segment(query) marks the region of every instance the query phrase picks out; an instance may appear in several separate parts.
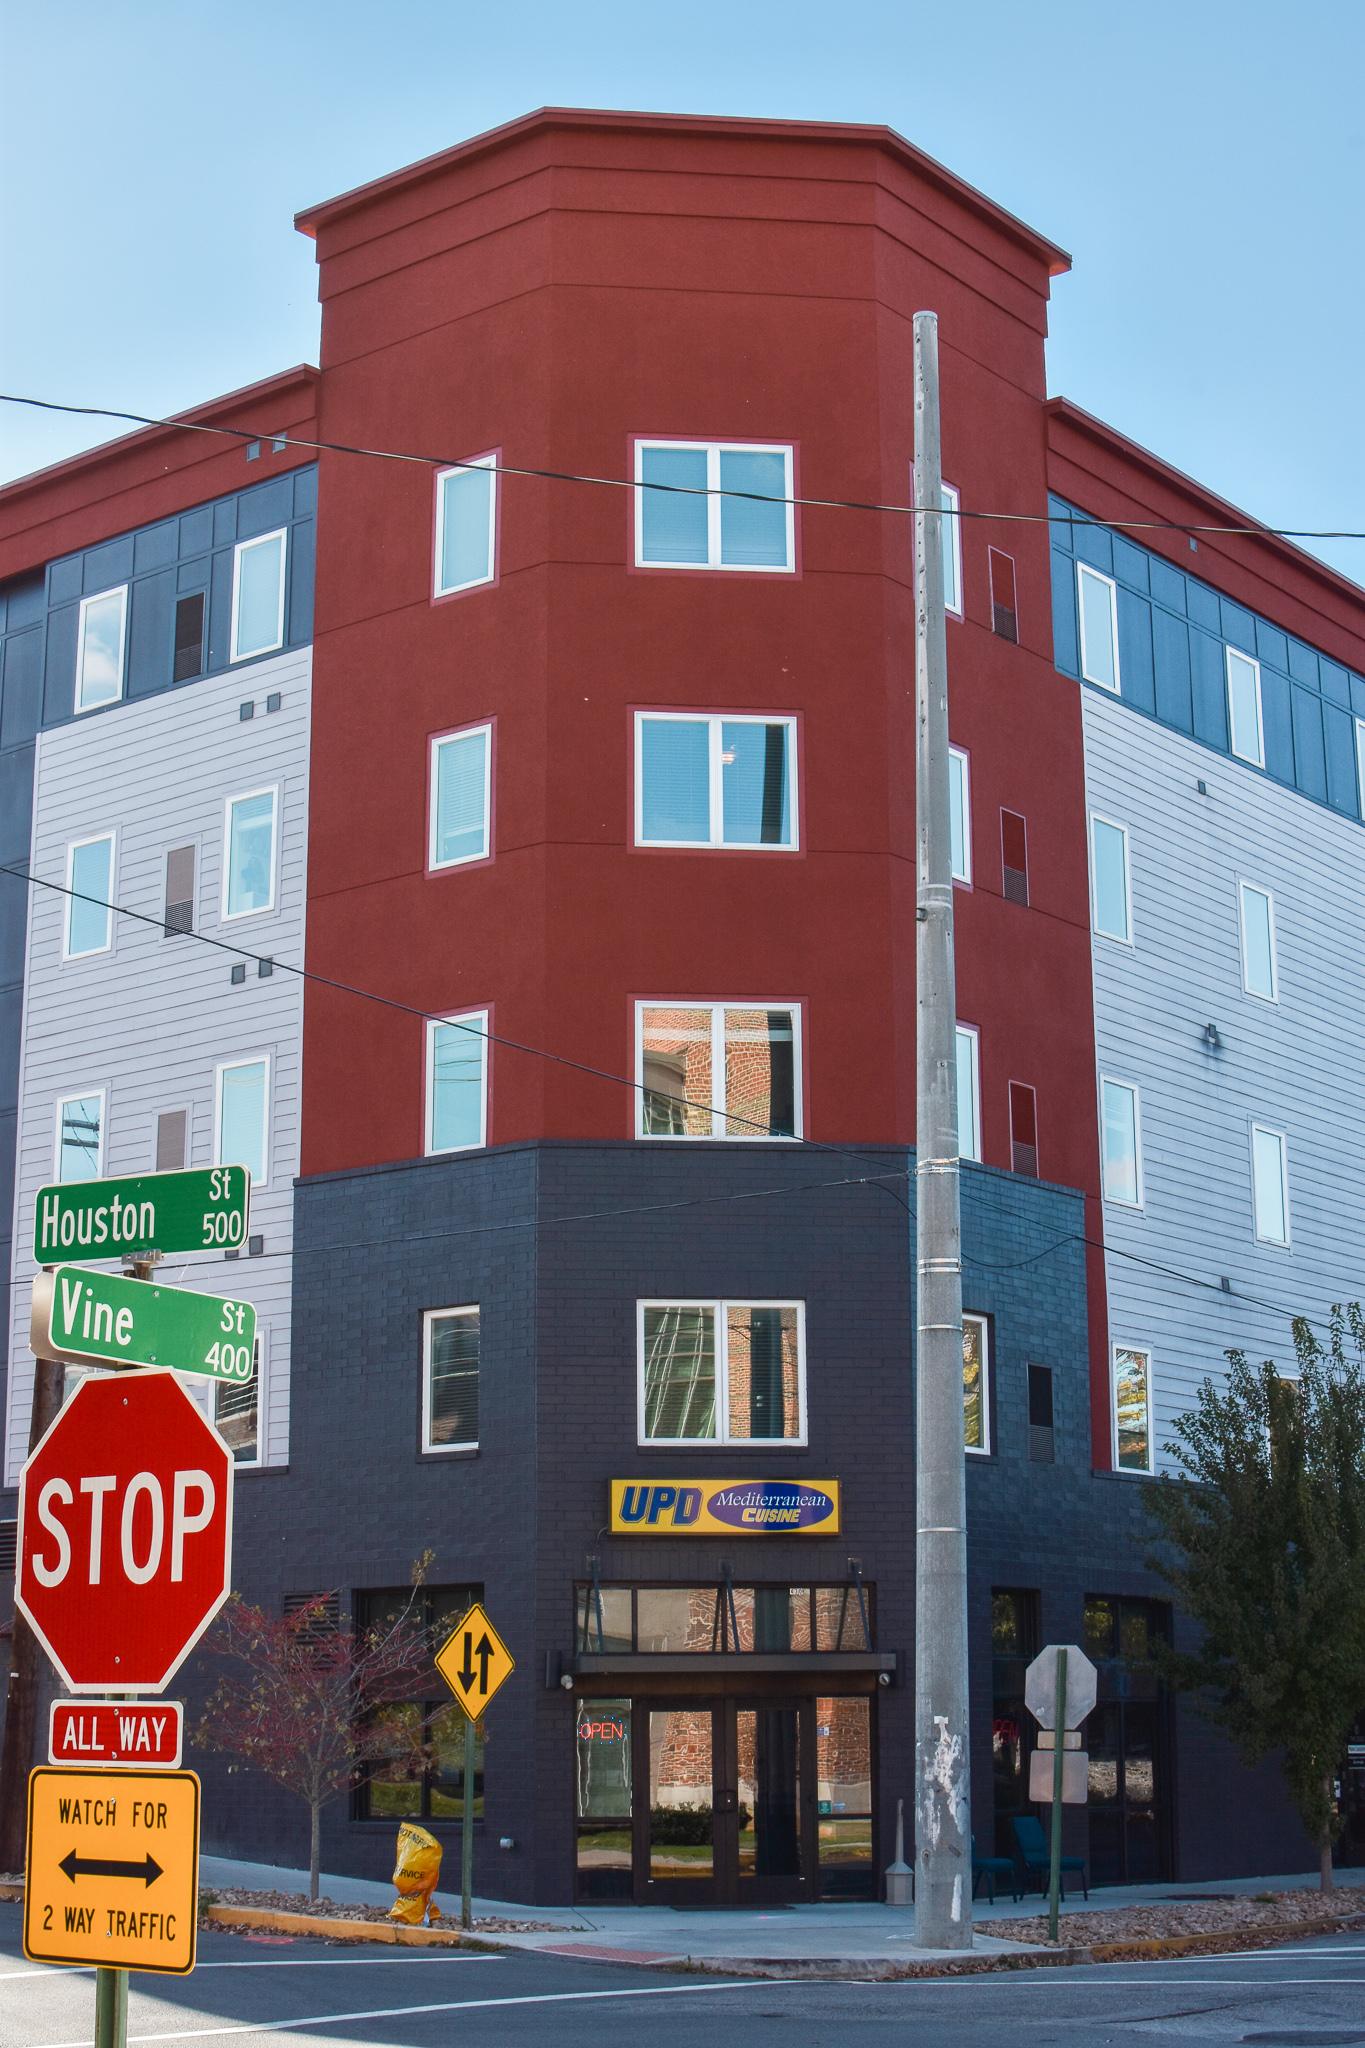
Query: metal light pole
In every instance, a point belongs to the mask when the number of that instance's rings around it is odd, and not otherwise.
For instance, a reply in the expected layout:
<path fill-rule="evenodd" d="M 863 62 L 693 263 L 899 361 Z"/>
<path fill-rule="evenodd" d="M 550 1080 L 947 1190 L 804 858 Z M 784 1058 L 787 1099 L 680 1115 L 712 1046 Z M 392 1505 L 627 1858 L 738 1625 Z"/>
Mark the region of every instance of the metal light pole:
<path fill-rule="evenodd" d="M 917 1035 L 916 1634 L 915 1945 L 932 1949 L 970 1949 L 972 1939 L 969 1787 L 963 1367 L 953 931 L 937 319 L 927 311 L 914 317 L 916 633 Z"/>

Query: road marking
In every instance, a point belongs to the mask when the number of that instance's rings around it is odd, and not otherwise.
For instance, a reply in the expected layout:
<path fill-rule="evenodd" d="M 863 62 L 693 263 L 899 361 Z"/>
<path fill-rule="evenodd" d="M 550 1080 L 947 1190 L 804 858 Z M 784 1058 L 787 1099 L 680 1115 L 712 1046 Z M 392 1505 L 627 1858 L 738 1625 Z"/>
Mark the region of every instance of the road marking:
<path fill-rule="evenodd" d="M 196 1974 L 209 1969 L 307 1968 L 380 1965 L 394 1967 L 407 1962 L 419 1963 L 490 1962 L 507 1960 L 504 1954 L 428 1955 L 420 1954 L 392 1958 L 378 1955 L 200 1962 L 196 1963 Z M 93 1976 L 94 1966 L 70 1968 L 47 1966 L 36 1970 L 0 1972 L 0 1982 L 28 1978 L 49 1978 L 61 1975 Z"/>

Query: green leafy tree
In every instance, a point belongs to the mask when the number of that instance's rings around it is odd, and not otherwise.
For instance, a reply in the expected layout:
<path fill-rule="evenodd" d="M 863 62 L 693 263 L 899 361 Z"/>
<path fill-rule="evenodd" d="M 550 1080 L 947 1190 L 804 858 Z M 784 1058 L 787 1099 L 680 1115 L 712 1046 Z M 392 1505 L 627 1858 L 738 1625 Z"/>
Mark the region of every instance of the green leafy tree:
<path fill-rule="evenodd" d="M 1342 1824 L 1333 1792 L 1352 1722 L 1365 1705 L 1365 1322 L 1359 1304 L 1331 1311 L 1329 1345 L 1323 1347 L 1304 1318 L 1294 1321 L 1295 1375 L 1287 1378 L 1269 1361 L 1255 1368 L 1235 1349 L 1224 1386 L 1206 1379 L 1167 1449 L 1180 1471 L 1155 1481 L 1147 1500 L 1165 1541 L 1147 1562 L 1171 1586 L 1179 1606 L 1201 1629 L 1199 1648 L 1190 1654 L 1159 1646 L 1155 1660 L 1166 1681 L 1193 1694 L 1196 1707 L 1230 1735 L 1251 1765 L 1280 1750 L 1287 1787 L 1321 1858 L 1321 1889 L 1332 1889 L 1331 1847 Z"/>

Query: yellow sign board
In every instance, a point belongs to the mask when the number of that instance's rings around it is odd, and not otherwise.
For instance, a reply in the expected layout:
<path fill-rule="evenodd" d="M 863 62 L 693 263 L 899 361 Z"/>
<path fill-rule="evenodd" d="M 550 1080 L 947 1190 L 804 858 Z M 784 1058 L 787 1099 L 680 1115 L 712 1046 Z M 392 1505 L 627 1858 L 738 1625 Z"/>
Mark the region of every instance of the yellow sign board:
<path fill-rule="evenodd" d="M 468 1611 L 435 1658 L 437 1668 L 470 1718 L 477 1719 L 516 1666 L 512 1657 L 479 1604 Z"/>
<path fill-rule="evenodd" d="M 610 1482 L 610 1531 L 638 1536 L 715 1535 L 831 1535 L 840 1533 L 840 1485 L 838 1480 L 799 1481 L 763 1479 L 725 1480 L 655 1479 L 645 1481 L 614 1479 Z"/>
<path fill-rule="evenodd" d="M 194 1772 L 78 1769 L 39 1766 L 30 1774 L 23 1952 L 30 1960 L 184 1974 L 194 1969 L 198 1886 L 200 1784 Z"/>

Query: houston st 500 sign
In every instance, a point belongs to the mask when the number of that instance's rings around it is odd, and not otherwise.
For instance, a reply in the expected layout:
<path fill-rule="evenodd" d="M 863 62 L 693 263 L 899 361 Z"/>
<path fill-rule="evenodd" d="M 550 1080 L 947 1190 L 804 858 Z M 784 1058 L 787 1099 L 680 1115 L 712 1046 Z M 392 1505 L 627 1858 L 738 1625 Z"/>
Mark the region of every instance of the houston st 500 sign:
<path fill-rule="evenodd" d="M 242 1165 L 40 1187 L 35 1210 L 34 1257 L 39 1265 L 52 1265 L 61 1260 L 93 1261 L 156 1250 L 173 1253 L 243 1245 L 248 1234 L 250 1174 Z"/>

